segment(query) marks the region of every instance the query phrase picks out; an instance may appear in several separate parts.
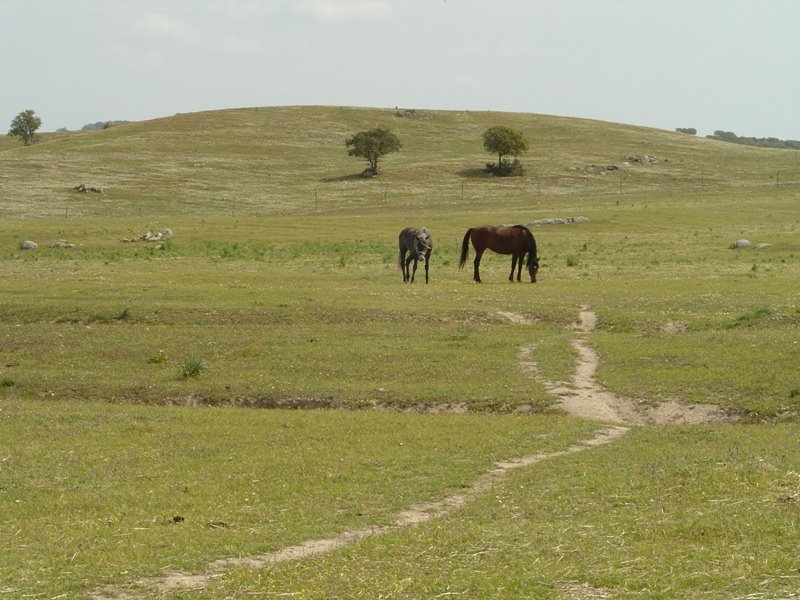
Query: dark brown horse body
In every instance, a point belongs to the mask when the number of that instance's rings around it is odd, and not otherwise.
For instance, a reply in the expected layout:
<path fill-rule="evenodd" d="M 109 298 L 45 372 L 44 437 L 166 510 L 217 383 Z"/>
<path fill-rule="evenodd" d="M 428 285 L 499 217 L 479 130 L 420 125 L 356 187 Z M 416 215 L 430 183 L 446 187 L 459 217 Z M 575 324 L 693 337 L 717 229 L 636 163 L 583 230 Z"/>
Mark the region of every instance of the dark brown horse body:
<path fill-rule="evenodd" d="M 528 254 L 527 266 L 532 282 L 536 282 L 536 276 L 539 266 L 536 242 L 531 232 L 526 226 L 519 225 L 508 227 L 482 226 L 468 229 L 463 239 L 459 268 L 463 268 L 467 258 L 470 240 L 474 248 L 476 255 L 474 261 L 474 281 L 481 282 L 479 271 L 479 267 L 482 255 L 487 248 L 499 254 L 512 255 L 511 272 L 509 276 L 509 281 L 514 281 L 514 270 L 517 269 L 517 281 L 521 281 L 521 269 L 526 254 Z"/>
<path fill-rule="evenodd" d="M 399 249 L 398 264 L 402 271 L 403 275 L 403 281 L 413 283 L 415 274 L 417 269 L 418 261 L 424 260 L 425 274 L 425 282 L 428 283 L 429 259 L 432 251 L 433 245 L 432 239 L 426 227 L 407 227 L 400 232 L 399 239 Z M 408 267 L 413 260 L 413 271 Z"/>

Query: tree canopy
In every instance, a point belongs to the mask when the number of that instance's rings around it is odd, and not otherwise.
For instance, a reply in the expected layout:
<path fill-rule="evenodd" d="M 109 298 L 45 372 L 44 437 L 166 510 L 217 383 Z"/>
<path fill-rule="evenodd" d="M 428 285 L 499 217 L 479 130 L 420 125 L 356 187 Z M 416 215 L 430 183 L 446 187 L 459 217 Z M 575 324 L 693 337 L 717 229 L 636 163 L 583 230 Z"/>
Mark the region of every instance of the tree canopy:
<path fill-rule="evenodd" d="M 796 150 L 800 149 L 800 141 L 796 140 L 783 140 L 775 137 L 761 138 L 739 136 L 733 132 L 720 130 L 715 130 L 714 135 L 707 135 L 706 138 L 719 140 L 734 143 L 752 146 L 774 148 L 794 149 Z"/>
<path fill-rule="evenodd" d="M 348 148 L 348 155 L 364 158 L 369 162 L 369 168 L 373 174 L 377 174 L 378 170 L 378 159 L 389 153 L 398 151 L 401 147 L 400 139 L 394 134 L 384 128 L 376 128 L 374 129 L 360 132 L 347 139 L 345 143 Z"/>
<path fill-rule="evenodd" d="M 505 126 L 492 126 L 483 133 L 484 147 L 488 152 L 498 155 L 498 164 L 487 164 L 488 169 L 498 175 L 507 175 L 521 173 L 521 165 L 516 160 L 512 163 L 503 157 L 511 156 L 516 157 L 528 151 L 528 142 L 521 132 L 513 128 Z"/>
<path fill-rule="evenodd" d="M 41 119 L 37 116 L 33 110 L 25 110 L 17 115 L 12 121 L 8 135 L 13 136 L 19 136 L 26 146 L 29 145 L 35 141 L 35 134 L 41 125 Z"/>

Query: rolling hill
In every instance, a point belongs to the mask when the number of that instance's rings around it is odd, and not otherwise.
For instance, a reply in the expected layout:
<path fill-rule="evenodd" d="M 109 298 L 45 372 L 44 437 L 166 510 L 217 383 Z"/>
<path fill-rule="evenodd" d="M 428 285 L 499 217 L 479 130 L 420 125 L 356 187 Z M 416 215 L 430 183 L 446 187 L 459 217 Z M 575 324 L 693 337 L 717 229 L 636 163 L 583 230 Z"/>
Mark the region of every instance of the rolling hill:
<path fill-rule="evenodd" d="M 184 114 L 93 131 L 44 134 L 40 142 L 27 148 L 5 135 L 0 141 L 0 218 L 83 216 L 298 214 L 359 209 L 384 204 L 416 206 L 507 200 L 521 203 L 537 197 L 606 194 L 634 194 L 732 186 L 775 186 L 800 182 L 800 152 L 746 147 L 680 133 L 621 124 L 534 114 L 419 110 L 410 113 L 391 109 L 295 106 L 245 108 Z M 485 176 L 483 165 L 494 158 L 483 150 L 481 134 L 491 125 L 507 125 L 521 130 L 530 142 L 530 150 L 522 159 L 527 174 L 523 177 L 499 179 Z M 347 155 L 343 141 L 355 132 L 380 126 L 397 133 L 403 145 L 401 152 L 384 157 L 378 178 L 364 179 L 359 175 L 366 163 Z M 103 194 L 79 193 L 74 189 L 79 183 L 103 189 Z"/>

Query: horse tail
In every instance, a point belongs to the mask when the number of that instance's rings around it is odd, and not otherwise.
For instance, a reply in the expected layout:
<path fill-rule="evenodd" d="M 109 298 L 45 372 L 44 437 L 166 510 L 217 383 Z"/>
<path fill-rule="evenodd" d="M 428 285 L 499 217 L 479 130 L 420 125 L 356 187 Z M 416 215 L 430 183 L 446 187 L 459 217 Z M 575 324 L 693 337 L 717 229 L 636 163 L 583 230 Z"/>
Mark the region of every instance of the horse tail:
<path fill-rule="evenodd" d="M 470 236 L 472 232 L 472 227 L 466 231 L 463 239 L 460 258 L 459 265 L 459 269 L 463 268 L 466 262 L 468 253 Z"/>
<path fill-rule="evenodd" d="M 399 245 L 398 258 L 397 262 L 398 266 L 401 270 L 404 268 L 403 256 L 405 251 L 408 249 L 407 244 L 405 238 L 406 230 L 402 230 L 400 234 L 399 239 Z"/>

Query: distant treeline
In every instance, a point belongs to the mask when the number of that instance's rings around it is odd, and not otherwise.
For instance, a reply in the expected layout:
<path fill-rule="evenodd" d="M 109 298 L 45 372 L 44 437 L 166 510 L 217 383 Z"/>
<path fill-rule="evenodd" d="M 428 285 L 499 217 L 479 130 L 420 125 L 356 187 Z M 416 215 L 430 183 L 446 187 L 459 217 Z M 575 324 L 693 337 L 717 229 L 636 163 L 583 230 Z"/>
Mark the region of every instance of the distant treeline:
<path fill-rule="evenodd" d="M 131 121 L 119 120 L 114 121 L 103 121 L 87 124 L 82 127 L 80 131 L 86 131 L 106 129 L 113 126 L 117 125 L 126 124 Z"/>
<path fill-rule="evenodd" d="M 772 137 L 767 138 L 745 137 L 741 137 L 732 132 L 717 130 L 711 135 L 707 135 L 706 138 L 729 142 L 743 145 L 772 148 L 793 149 L 800 150 L 800 141 L 796 140 L 783 140 Z M 697 131 L 695 128 L 676 128 L 677 132 L 696 135 Z"/>

